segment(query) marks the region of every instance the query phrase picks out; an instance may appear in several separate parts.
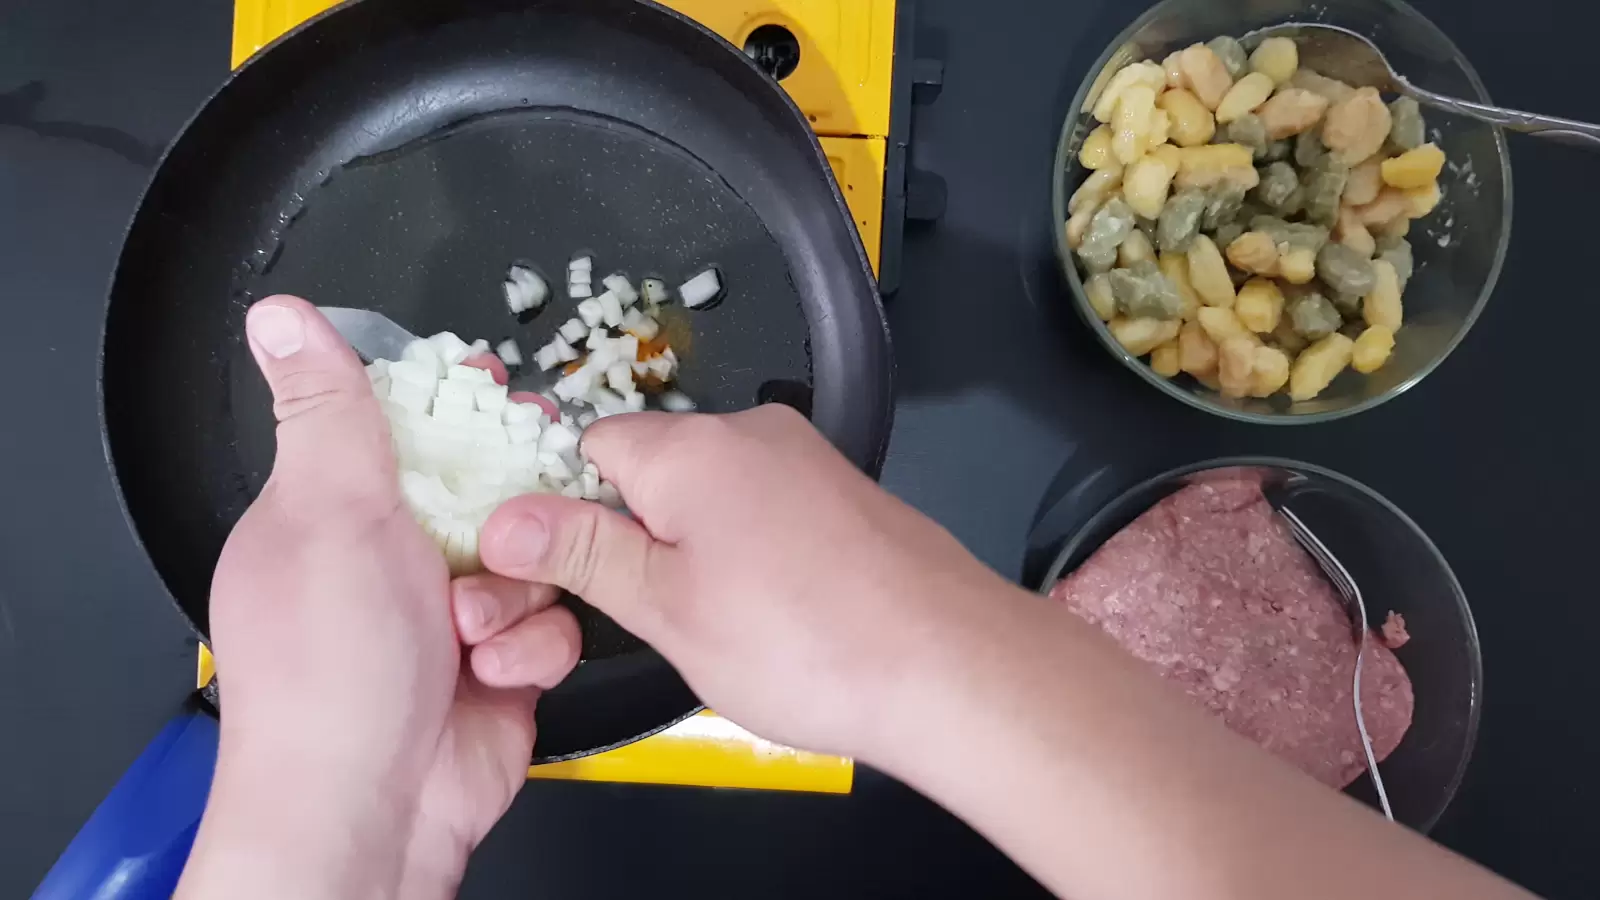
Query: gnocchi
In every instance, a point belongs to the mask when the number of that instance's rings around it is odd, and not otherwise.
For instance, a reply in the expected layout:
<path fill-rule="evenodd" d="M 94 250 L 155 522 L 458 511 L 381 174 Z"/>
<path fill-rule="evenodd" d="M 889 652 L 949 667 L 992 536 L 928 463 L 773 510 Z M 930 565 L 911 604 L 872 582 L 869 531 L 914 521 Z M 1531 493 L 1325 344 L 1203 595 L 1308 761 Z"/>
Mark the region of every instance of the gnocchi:
<path fill-rule="evenodd" d="M 1284 350 L 1268 345 L 1255 346 L 1252 371 L 1250 396 L 1261 398 L 1270 396 L 1278 391 L 1288 382 L 1291 372 L 1291 362 L 1288 355 Z"/>
<path fill-rule="evenodd" d="M 1183 50 L 1179 60 L 1179 65 L 1188 86 L 1208 110 L 1215 111 L 1233 84 L 1233 77 L 1223 62 L 1211 48 L 1201 44 L 1195 44 Z"/>
<path fill-rule="evenodd" d="M 1258 108 L 1257 113 L 1272 140 L 1278 140 L 1301 134 L 1311 129 L 1321 121 L 1329 106 L 1327 98 L 1310 91 L 1294 88 L 1279 91 Z"/>
<path fill-rule="evenodd" d="M 1125 268 L 1129 268 L 1141 262 L 1154 262 L 1156 258 L 1155 250 L 1151 240 L 1141 231 L 1136 229 L 1128 234 L 1118 249 L 1118 266 Z"/>
<path fill-rule="evenodd" d="M 1161 67 L 1149 62 L 1135 62 L 1126 66 L 1115 74 L 1095 102 L 1092 108 L 1093 119 L 1101 123 L 1110 123 L 1122 94 L 1129 88 L 1135 85 L 1143 85 L 1153 89 L 1165 87 L 1167 75 Z"/>
<path fill-rule="evenodd" d="M 1176 337 L 1182 324 L 1176 320 L 1165 320 L 1147 317 L 1130 318 L 1118 317 L 1110 321 L 1107 326 L 1113 336 L 1123 348 L 1135 356 L 1143 356 Z"/>
<path fill-rule="evenodd" d="M 1195 238 L 1187 254 L 1190 284 L 1206 305 L 1214 307 L 1231 307 L 1235 299 L 1235 290 L 1222 255 L 1211 238 L 1201 234 Z"/>
<path fill-rule="evenodd" d="M 1313 399 L 1329 386 L 1332 382 L 1351 362 L 1354 340 L 1336 331 L 1313 343 L 1298 355 L 1292 366 L 1289 382 L 1289 395 L 1292 400 L 1301 401 Z"/>
<path fill-rule="evenodd" d="M 1268 100 L 1274 90 L 1275 85 L 1270 77 L 1258 72 L 1252 72 L 1233 84 L 1217 107 L 1215 113 L 1215 118 L 1218 123 L 1226 124 L 1246 114 L 1253 112 Z"/>
<path fill-rule="evenodd" d="M 1364 298 L 1362 306 L 1362 315 L 1367 325 L 1383 327 L 1395 333 L 1401 327 L 1403 315 L 1402 295 L 1397 271 L 1389 260 L 1379 259 L 1370 263 L 1373 273 L 1372 286 Z"/>
<path fill-rule="evenodd" d="M 1152 371 L 1164 378 L 1174 378 L 1181 372 L 1179 347 L 1177 341 L 1173 340 L 1161 345 L 1151 352 L 1150 363 Z"/>
<path fill-rule="evenodd" d="M 1226 35 L 1114 71 L 1086 111 L 1093 120 L 1075 155 L 1086 175 L 1067 200 L 1064 242 L 1084 270 L 1083 293 L 1092 312 L 1127 352 L 1143 357 L 1161 378 L 1186 378 L 1234 399 L 1282 396 L 1295 403 L 1318 397 L 1346 368 L 1367 376 L 1389 363 L 1404 337 L 1402 295 L 1415 267 L 1407 235 L 1413 221 L 1432 215 L 1442 200 L 1445 151 L 1427 139 L 1420 107 L 1405 96 L 1389 102 L 1373 87 L 1354 87 L 1301 65 L 1300 48 L 1291 37 L 1273 37 L 1248 46 Z"/>
<path fill-rule="evenodd" d="M 1189 279 L 1189 264 L 1186 256 L 1181 253 L 1163 250 L 1158 257 L 1158 267 L 1176 291 L 1181 299 L 1180 318 L 1187 320 L 1193 319 L 1201 303 L 1198 293 L 1194 289 Z"/>
<path fill-rule="evenodd" d="M 1261 232 L 1251 231 L 1241 235 L 1228 245 L 1226 253 L 1227 260 L 1242 271 L 1258 275 L 1272 276 L 1277 274 L 1279 269 L 1279 253 L 1275 244 L 1271 237 Z"/>
<path fill-rule="evenodd" d="M 1112 156 L 1122 165 L 1131 165 L 1147 152 L 1149 137 L 1153 127 L 1155 91 L 1146 84 L 1135 84 L 1122 91 L 1116 103 L 1111 141 Z"/>
<path fill-rule="evenodd" d="M 1108 275 L 1104 273 L 1097 273 L 1086 280 L 1084 284 L 1085 293 L 1093 310 L 1100 319 L 1108 322 L 1115 317 L 1117 310 L 1115 299 Z"/>
<path fill-rule="evenodd" d="M 1257 342 L 1249 336 L 1240 335 L 1226 339 L 1219 344 L 1218 379 L 1222 395 L 1226 397 L 1241 398 L 1249 395 L 1254 387 L 1253 377 Z"/>
<path fill-rule="evenodd" d="M 1263 40 L 1249 56 L 1249 65 L 1252 71 L 1263 74 L 1270 78 L 1276 87 L 1290 82 L 1298 67 L 1298 48 L 1293 39 L 1285 37 L 1276 37 Z"/>
<path fill-rule="evenodd" d="M 1196 376 L 1208 376 L 1216 371 L 1218 360 L 1216 344 L 1197 320 L 1182 324 L 1178 339 L 1180 370 Z"/>
<path fill-rule="evenodd" d="M 1369 374 L 1380 369 L 1392 354 L 1395 344 L 1395 336 L 1393 331 L 1383 326 L 1369 326 L 1355 339 L 1352 349 L 1351 367 L 1363 374 Z"/>
<path fill-rule="evenodd" d="M 1444 153 L 1433 143 L 1424 144 L 1381 163 L 1381 175 L 1383 183 L 1395 188 L 1408 189 L 1423 188 L 1435 183 L 1443 168 L 1445 161 Z"/>
<path fill-rule="evenodd" d="M 1383 146 L 1389 135 L 1392 121 L 1388 106 L 1384 104 L 1377 90 L 1371 87 L 1361 87 L 1347 98 L 1328 109 L 1322 133 L 1323 144 L 1346 165 L 1355 165 L 1377 153 Z"/>
<path fill-rule="evenodd" d="M 1176 172 L 1163 158 L 1154 154 L 1147 154 L 1132 164 L 1127 170 L 1122 182 L 1124 199 L 1138 216 L 1148 219 L 1158 219 L 1166 202 L 1168 192 Z"/>
<path fill-rule="evenodd" d="M 1273 280 L 1262 278 L 1252 278 L 1239 289 L 1234 306 L 1235 312 L 1242 324 L 1251 331 L 1258 334 L 1269 334 L 1277 329 L 1285 303 L 1285 296 Z"/>
<path fill-rule="evenodd" d="M 1081 165 L 1090 170 L 1101 170 L 1113 165 L 1117 165 L 1111 154 L 1111 131 L 1106 125 L 1100 125 L 1093 129 L 1085 138 L 1079 150 L 1078 158 Z"/>
<path fill-rule="evenodd" d="M 1204 306 L 1197 311 L 1197 320 L 1207 337 L 1218 345 L 1230 338 L 1243 337 L 1251 337 L 1252 335 L 1233 310 L 1228 308 Z"/>
<path fill-rule="evenodd" d="M 1157 106 L 1167 112 L 1169 117 L 1169 140 L 1181 147 L 1194 147 L 1209 144 L 1216 131 L 1216 122 L 1212 111 L 1203 105 L 1193 92 L 1180 88 L 1164 92 L 1157 99 Z"/>

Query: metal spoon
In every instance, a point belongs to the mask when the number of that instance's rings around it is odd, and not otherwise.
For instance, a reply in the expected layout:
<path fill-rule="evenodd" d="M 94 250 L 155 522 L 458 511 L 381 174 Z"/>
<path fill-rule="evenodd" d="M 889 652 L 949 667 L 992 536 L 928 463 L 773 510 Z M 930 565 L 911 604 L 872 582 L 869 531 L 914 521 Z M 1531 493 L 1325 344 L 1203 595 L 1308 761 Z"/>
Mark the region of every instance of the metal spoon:
<path fill-rule="evenodd" d="M 1600 148 L 1600 126 L 1585 122 L 1513 110 L 1449 97 L 1419 88 L 1398 74 L 1377 47 L 1366 37 L 1342 27 L 1317 23 L 1290 22 L 1257 30 L 1246 36 L 1247 42 L 1273 37 L 1289 37 L 1296 40 L 1300 64 L 1327 76 L 1355 86 L 1370 86 L 1382 91 L 1410 96 L 1421 104 L 1536 136 L 1593 149 Z"/>

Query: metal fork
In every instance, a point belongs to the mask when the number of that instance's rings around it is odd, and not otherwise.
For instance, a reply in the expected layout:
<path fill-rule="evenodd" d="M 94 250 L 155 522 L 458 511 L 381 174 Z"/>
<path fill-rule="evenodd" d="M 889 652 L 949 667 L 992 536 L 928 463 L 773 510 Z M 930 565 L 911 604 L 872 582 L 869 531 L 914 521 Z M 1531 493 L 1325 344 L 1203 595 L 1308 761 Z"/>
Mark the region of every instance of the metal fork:
<path fill-rule="evenodd" d="M 1289 525 L 1294 538 L 1311 556 L 1342 597 L 1357 643 L 1357 654 L 1354 671 L 1353 688 L 1353 703 L 1356 722 L 1370 773 L 1383 813 L 1392 822 L 1394 817 L 1364 719 L 1361 701 L 1361 682 L 1364 656 L 1369 638 L 1366 609 L 1359 589 L 1347 570 L 1293 511 L 1275 502 L 1273 506 Z"/>

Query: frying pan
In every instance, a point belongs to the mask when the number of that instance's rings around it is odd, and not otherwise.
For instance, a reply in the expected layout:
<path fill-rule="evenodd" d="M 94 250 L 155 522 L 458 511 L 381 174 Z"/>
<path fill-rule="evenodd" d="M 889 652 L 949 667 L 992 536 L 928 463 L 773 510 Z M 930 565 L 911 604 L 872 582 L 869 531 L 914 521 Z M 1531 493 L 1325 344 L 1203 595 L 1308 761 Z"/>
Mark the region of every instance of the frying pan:
<path fill-rule="evenodd" d="M 245 309 L 257 298 L 284 291 L 326 304 L 372 308 L 419 334 L 449 329 L 469 338 L 515 337 L 531 350 L 572 313 L 564 298 L 529 323 L 511 319 L 498 290 L 510 263 L 531 264 L 559 288 L 566 263 L 577 251 L 594 254 L 597 276 L 616 271 L 680 282 L 708 265 L 721 270 L 728 296 L 712 310 L 688 312 L 681 387 L 710 411 L 730 411 L 776 397 L 806 408 L 817 427 L 855 464 L 874 475 L 882 461 L 892 414 L 891 361 L 884 312 L 850 215 L 805 116 L 753 61 L 696 22 L 655 4 L 628 0 L 356 0 L 312 19 L 247 62 L 203 107 L 165 154 L 130 225 L 110 292 L 103 339 L 101 390 L 107 450 L 130 524 L 181 612 L 205 638 L 210 577 L 228 533 L 270 471 L 273 448 L 270 396 L 241 339 Z M 644 737 L 694 712 L 700 703 L 661 656 L 585 614 L 585 662 L 539 705 L 539 761 L 584 755 Z"/>

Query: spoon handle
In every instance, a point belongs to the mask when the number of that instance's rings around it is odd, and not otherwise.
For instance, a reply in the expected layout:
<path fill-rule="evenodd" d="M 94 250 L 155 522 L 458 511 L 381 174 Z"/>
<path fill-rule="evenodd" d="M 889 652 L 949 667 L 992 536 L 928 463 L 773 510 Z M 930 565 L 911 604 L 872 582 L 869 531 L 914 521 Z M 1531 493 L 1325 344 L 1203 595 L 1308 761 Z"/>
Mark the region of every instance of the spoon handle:
<path fill-rule="evenodd" d="M 1521 132 L 1563 143 L 1600 150 L 1600 125 L 1557 117 L 1519 111 L 1453 98 L 1431 92 L 1407 83 L 1403 86 L 1413 98 L 1426 105 L 1449 112 L 1466 116 Z"/>

